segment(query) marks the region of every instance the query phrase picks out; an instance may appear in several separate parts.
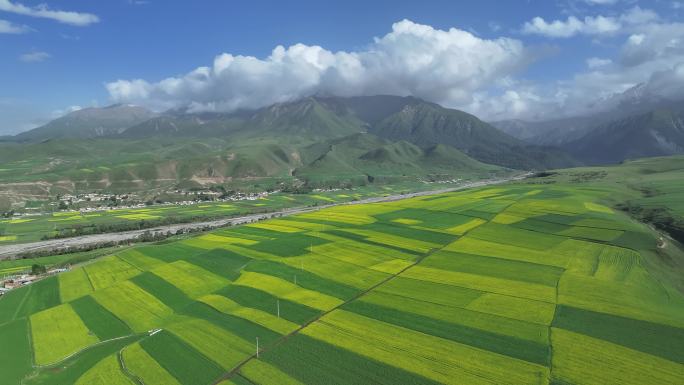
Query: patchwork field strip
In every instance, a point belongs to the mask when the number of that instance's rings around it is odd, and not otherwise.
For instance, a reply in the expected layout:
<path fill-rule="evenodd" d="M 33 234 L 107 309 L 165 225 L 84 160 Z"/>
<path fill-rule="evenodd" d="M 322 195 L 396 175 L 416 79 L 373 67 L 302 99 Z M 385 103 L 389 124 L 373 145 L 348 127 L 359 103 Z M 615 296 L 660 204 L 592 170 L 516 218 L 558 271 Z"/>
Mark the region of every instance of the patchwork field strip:
<path fill-rule="evenodd" d="M 644 258 L 657 244 L 650 233 L 596 200 L 596 193 L 570 192 L 564 188 L 520 185 L 481 189 L 376 204 L 341 206 L 300 215 L 217 231 L 183 240 L 131 248 L 10 293 L 0 300 L 0 343 L 20 344 L 17 357 L 7 358 L 17 366 L 8 376 L 12 385 L 31 375 L 26 385 L 54 384 L 50 378 L 68 378 L 76 384 L 134 384 L 140 381 L 147 385 L 258 384 L 602 384 L 617 381 L 628 384 L 684 384 L 684 297 L 651 271 Z M 64 377 L 32 366 L 58 363 L 76 352 Z M 261 352 L 255 357 L 257 338 Z M 23 332 L 27 341 L 15 336 Z"/>

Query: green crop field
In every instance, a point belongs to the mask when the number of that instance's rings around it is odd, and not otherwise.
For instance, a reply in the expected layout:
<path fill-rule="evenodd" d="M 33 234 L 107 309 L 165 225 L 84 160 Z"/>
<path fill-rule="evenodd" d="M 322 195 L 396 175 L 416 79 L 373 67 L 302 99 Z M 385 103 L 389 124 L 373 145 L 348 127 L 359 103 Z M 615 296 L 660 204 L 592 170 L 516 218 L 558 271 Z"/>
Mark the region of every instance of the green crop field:
<path fill-rule="evenodd" d="M 331 191 L 303 194 L 275 193 L 258 199 L 223 202 L 206 202 L 183 205 L 175 205 L 169 204 L 138 208 L 103 208 L 98 211 L 58 211 L 0 220 L 0 246 L 18 243 L 32 242 L 57 236 L 64 237 L 105 232 L 151 228 L 167 224 L 205 221 L 275 211 L 295 207 L 319 206 L 334 203 L 349 202 L 357 200 L 407 192 L 434 189 L 433 185 L 414 182 L 407 182 L 394 185 L 380 186 L 359 186 L 343 194 L 339 191 Z M 437 188 L 450 187 L 454 184 L 443 184 Z M 267 228 L 273 225 L 264 224 Z"/>
<path fill-rule="evenodd" d="M 586 169 L 569 170 L 504 185 L 380 203 L 338 206 L 309 213 L 212 231 L 187 238 L 112 250 L 66 272 L 9 292 L 0 299 L 0 346 L 12 346 L 11 353 L 0 348 L 0 383 L 11 385 L 70 384 L 220 385 L 383 384 L 581 384 L 676 385 L 684 382 L 684 253 L 675 239 L 666 238 L 620 209 L 620 202 L 656 202 L 624 187 L 612 174 L 630 173 L 617 167 L 599 180 L 584 178 Z M 681 208 L 674 204 L 667 213 L 681 216 Z M 661 186 L 664 195 L 679 193 Z"/>

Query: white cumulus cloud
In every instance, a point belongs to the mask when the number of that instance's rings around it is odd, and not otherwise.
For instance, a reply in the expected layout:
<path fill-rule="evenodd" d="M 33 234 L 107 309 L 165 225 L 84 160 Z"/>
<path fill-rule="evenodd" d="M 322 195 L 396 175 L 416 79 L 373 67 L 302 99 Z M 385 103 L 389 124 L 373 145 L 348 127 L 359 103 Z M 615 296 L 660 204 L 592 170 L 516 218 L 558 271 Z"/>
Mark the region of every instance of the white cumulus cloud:
<path fill-rule="evenodd" d="M 313 94 L 348 96 L 381 94 L 412 95 L 450 106 L 465 106 L 474 102 L 475 94 L 493 85 L 500 79 L 514 74 L 528 63 L 530 56 L 521 41 L 508 38 L 482 39 L 469 32 L 455 28 L 441 30 L 407 20 L 393 24 L 392 31 L 376 39 L 364 50 L 348 52 L 344 51 L 334 52 L 319 46 L 296 44 L 289 47 L 276 46 L 268 57 L 260 58 L 225 53 L 217 56 L 210 66 L 200 67 L 182 76 L 170 77 L 153 83 L 144 79 L 118 80 L 105 85 L 113 101 L 146 105 L 158 109 L 187 106 L 196 111 L 206 110 L 229 111 L 241 108 L 256 108 Z"/>
<path fill-rule="evenodd" d="M 623 32 L 635 26 L 652 22 L 658 19 L 658 15 L 653 11 L 636 6 L 619 16 L 604 16 L 600 15 L 592 16 L 587 16 L 581 19 L 574 16 L 570 16 L 565 20 L 559 20 L 547 21 L 541 17 L 536 17 L 524 24 L 521 31 L 526 34 L 533 34 L 556 38 L 567 38 L 579 35 L 612 35 Z"/>
<path fill-rule="evenodd" d="M 19 59 L 24 62 L 29 63 L 43 62 L 51 57 L 49 53 L 41 51 L 33 51 L 20 55 Z"/>
<path fill-rule="evenodd" d="M 0 34 L 4 33 L 5 34 L 21 34 L 26 33 L 31 31 L 31 29 L 24 25 L 18 25 L 5 20 L 0 19 Z"/>
<path fill-rule="evenodd" d="M 50 9 L 46 4 L 40 4 L 34 7 L 29 7 L 19 3 L 8 0 L 0 0 L 0 11 L 2 11 L 33 17 L 51 19 L 59 22 L 76 26 L 85 26 L 99 22 L 99 17 L 93 14 L 70 11 L 66 11 Z"/>
<path fill-rule="evenodd" d="M 586 3 L 594 5 L 609 5 L 617 3 L 620 0 L 584 0 Z"/>
<path fill-rule="evenodd" d="M 588 68 L 593 69 L 597 68 L 604 67 L 611 64 L 613 60 L 609 59 L 608 59 L 593 57 L 586 60 L 587 66 Z"/>
<path fill-rule="evenodd" d="M 540 17 L 535 17 L 530 21 L 525 23 L 523 27 L 523 32 L 527 34 L 533 34 L 542 35 L 555 38 L 568 38 L 579 34 L 594 35 L 607 34 L 614 33 L 620 30 L 621 26 L 619 22 L 613 17 L 605 17 L 600 15 L 595 17 L 588 16 L 581 20 L 574 16 L 569 16 L 566 21 L 560 20 L 555 20 L 548 22 L 544 19 Z"/>

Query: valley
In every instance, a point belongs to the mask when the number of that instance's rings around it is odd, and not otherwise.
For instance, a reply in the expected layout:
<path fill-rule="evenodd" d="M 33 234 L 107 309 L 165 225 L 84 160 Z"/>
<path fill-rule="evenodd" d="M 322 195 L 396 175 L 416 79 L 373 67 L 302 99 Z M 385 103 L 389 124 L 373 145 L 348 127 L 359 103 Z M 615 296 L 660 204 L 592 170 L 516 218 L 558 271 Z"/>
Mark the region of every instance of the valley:
<path fill-rule="evenodd" d="M 120 1 L 0 0 L 0 366 L 1 385 L 684 385 L 684 0 L 370 1 Z"/>
<path fill-rule="evenodd" d="M 113 244 L 141 241 L 145 241 L 144 237 L 163 237 L 221 227 L 238 225 L 271 218 L 291 215 L 341 205 L 386 202 L 414 197 L 460 190 L 481 186 L 492 185 L 525 178 L 528 174 L 522 174 L 500 179 L 455 183 L 450 187 L 433 190 L 420 191 L 431 186 L 414 186 L 413 190 L 406 191 L 396 194 L 400 186 L 386 187 L 380 192 L 371 190 L 364 193 L 344 194 L 340 192 L 262 197 L 246 204 L 232 205 L 223 203 L 186 206 L 176 210 L 173 206 L 154 209 L 108 210 L 108 223 L 102 224 L 99 220 L 100 214 L 86 214 L 75 212 L 48 215 L 42 218 L 0 220 L 3 236 L 0 240 L 0 260 L 10 258 L 33 259 L 40 254 L 75 252 L 80 249 L 97 248 Z M 65 220 L 71 224 L 56 231 L 51 222 Z M 41 241 L 30 241 L 37 233 L 45 234 Z M 206 220 L 213 217 L 222 219 Z M 236 211 L 236 205 L 242 209 Z M 136 230 L 126 230 L 131 228 L 139 228 Z M 170 214 L 168 209 L 175 211 Z"/>
<path fill-rule="evenodd" d="M 111 251 L 72 265 L 69 271 L 9 292 L 0 299 L 0 341 L 15 348 L 2 362 L 12 362 L 9 384 L 54 384 L 66 382 L 81 384 L 214 384 L 421 383 L 606 383 L 618 378 L 621 384 L 672 384 L 684 381 L 684 288 L 682 281 L 684 256 L 675 239 L 662 246 L 658 233 L 611 207 L 620 201 L 648 199 L 636 190 L 631 192 L 620 184 L 643 167 L 661 172 L 641 181 L 645 186 L 678 174 L 684 165 L 678 157 L 637 161 L 616 168 L 564 170 L 495 186 L 329 208 Z M 48 332 L 47 323 L 58 322 L 60 333 Z"/>
<path fill-rule="evenodd" d="M 676 156 L 627 160 L 628 155 L 658 155 L 626 142 L 611 145 L 636 151 L 622 156 L 586 147 L 604 159 L 585 157 L 574 144 L 586 139 L 535 144 L 513 137 L 467 113 L 409 97 L 377 96 L 348 98 L 312 97 L 250 111 L 199 114 L 178 110 L 155 115 L 127 105 L 80 111 L 1 143 L 0 195 L 7 218 L 0 220 L 0 267 L 5 288 L 0 299 L 0 344 L 15 347 L 1 359 L 8 384 L 146 385 L 395 384 L 674 384 L 684 381 L 684 256 L 683 157 Z M 608 128 L 587 133 L 587 143 L 604 144 L 597 136 Z"/>

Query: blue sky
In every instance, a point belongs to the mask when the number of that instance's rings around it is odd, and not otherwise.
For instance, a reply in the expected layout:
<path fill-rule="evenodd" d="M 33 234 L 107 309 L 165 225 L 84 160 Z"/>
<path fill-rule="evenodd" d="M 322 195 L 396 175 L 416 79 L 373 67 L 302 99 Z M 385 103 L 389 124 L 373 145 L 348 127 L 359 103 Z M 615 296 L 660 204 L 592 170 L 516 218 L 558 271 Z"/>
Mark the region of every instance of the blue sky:
<path fill-rule="evenodd" d="M 491 119 L 515 117 L 540 119 L 563 111 L 576 112 L 586 109 L 587 96 L 605 99 L 638 83 L 653 81 L 654 75 L 670 70 L 678 80 L 677 66 L 684 56 L 684 27 L 680 24 L 682 3 L 674 1 L 598 0 L 422 1 L 351 1 L 339 2 L 303 1 L 253 1 L 94 0 L 0 0 L 0 133 L 13 133 L 33 127 L 75 108 L 125 102 L 144 105 L 158 110 L 190 104 L 197 110 L 250 108 L 316 93 L 348 95 L 378 93 L 412 94 Z M 639 40 L 662 42 L 666 37 L 674 40 L 667 44 L 649 44 L 648 53 L 631 47 Z M 273 59 L 273 49 L 282 44 L 282 59 Z M 211 68 L 198 79 L 193 71 L 201 67 Z M 227 62 L 214 60 L 223 53 L 231 54 Z M 256 57 L 255 61 L 234 59 L 239 55 Z M 171 76 L 172 82 L 158 83 Z M 288 48 L 300 44 L 298 51 Z"/>

